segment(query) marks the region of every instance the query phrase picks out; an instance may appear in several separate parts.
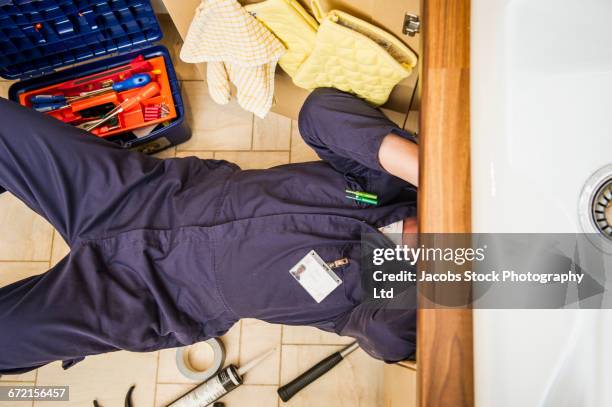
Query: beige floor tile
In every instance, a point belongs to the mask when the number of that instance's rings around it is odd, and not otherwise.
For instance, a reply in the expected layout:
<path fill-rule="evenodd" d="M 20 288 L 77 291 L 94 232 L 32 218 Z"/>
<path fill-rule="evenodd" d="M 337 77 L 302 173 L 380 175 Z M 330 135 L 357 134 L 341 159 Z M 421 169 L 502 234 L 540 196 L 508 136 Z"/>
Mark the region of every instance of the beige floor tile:
<path fill-rule="evenodd" d="M 13 402 L 5 401 L 0 401 L 0 407 L 31 407 L 34 403 L 31 401 L 23 401 L 19 402 L 17 401 Z M 4 380 L 1 384 L 2 387 L 9 386 L 33 386 L 36 385 L 32 382 L 4 382 Z"/>
<path fill-rule="evenodd" d="M 51 267 L 55 266 L 55 265 L 67 255 L 68 255 L 70 251 L 70 247 L 68 245 L 56 229 L 53 237 L 53 245 L 51 259 L 50 263 Z"/>
<path fill-rule="evenodd" d="M 160 25 L 164 34 L 160 44 L 168 48 L 177 76 L 179 80 L 199 80 L 203 79 L 196 66 L 196 65 L 183 62 L 180 58 L 180 52 L 183 42 L 169 15 L 165 14 L 158 15 Z"/>
<path fill-rule="evenodd" d="M 291 163 L 295 163 L 312 161 L 316 161 L 320 160 L 320 159 L 312 148 L 305 143 L 300 135 L 297 121 L 292 121 L 291 146 L 291 153 L 290 157 Z"/>
<path fill-rule="evenodd" d="M 164 383 L 162 384 L 158 384 L 156 388 L 155 403 L 155 407 L 166 407 L 172 402 L 193 389 L 196 386 L 193 384 L 168 384 Z"/>
<path fill-rule="evenodd" d="M 296 395 L 289 402 L 280 404 L 291 407 L 316 406 L 359 407 L 378 407 L 383 405 L 383 376 L 384 362 L 375 360 L 359 349 L 351 354 L 337 366 Z M 281 378 L 281 383 L 287 383 L 318 362 L 342 347 L 335 346 L 303 345 L 305 346 L 284 345 L 282 353 Z"/>
<path fill-rule="evenodd" d="M 326 332 L 314 327 L 302 326 L 283 326 L 283 334 L 282 336 L 283 344 L 295 344 L 297 345 L 302 344 L 325 345 L 344 345 L 352 343 L 354 339 L 349 337 L 341 336 L 332 333 Z"/>
<path fill-rule="evenodd" d="M 48 267 L 48 262 L 0 262 L 0 287 L 8 285 L 12 283 L 32 276 L 41 274 L 47 271 Z M 24 379 L 15 379 L 14 380 L 20 381 Z"/>
<path fill-rule="evenodd" d="M 237 164 L 243 169 L 255 169 L 268 168 L 289 163 L 289 152 L 260 152 L 251 151 L 247 152 L 215 152 L 215 158 L 229 161 Z"/>
<path fill-rule="evenodd" d="M 384 393 L 386 400 L 385 407 L 417 407 L 417 374 L 416 370 L 406 368 L 397 364 L 392 364 L 384 366 Z"/>
<path fill-rule="evenodd" d="M 205 82 L 183 82 L 183 92 L 186 108 L 186 117 L 192 130 L 192 139 L 178 146 L 178 151 L 187 150 L 195 151 L 212 150 L 250 150 L 252 142 L 253 115 L 240 107 L 235 100 L 226 105 L 218 105 L 210 98 Z"/>
<path fill-rule="evenodd" d="M 10 85 L 11 87 L 12 82 L 6 81 L 1 81 L 0 79 L 0 97 L 4 98 L 8 98 L 8 92 Z"/>
<path fill-rule="evenodd" d="M 244 380 L 245 384 L 253 384 L 274 385 L 278 384 L 279 376 L 280 349 L 281 335 L 281 326 L 271 324 L 253 319 L 242 319 L 242 326 L 240 355 L 240 365 L 243 365 L 251 360 L 273 348 L 278 347 L 276 353 L 269 357 L 254 369 L 245 375 Z"/>
<path fill-rule="evenodd" d="M 275 386 L 243 385 L 219 400 L 225 403 L 229 407 L 234 406 L 255 407 L 276 407 L 278 398 Z M 157 388 L 156 400 L 155 407 L 164 407 L 194 388 L 194 385 L 180 384 L 159 384 Z"/>
<path fill-rule="evenodd" d="M 102 406 L 118 406 L 123 405 L 125 396 L 131 385 L 136 385 L 133 395 L 134 406 L 150 406 L 154 404 L 155 388 L 156 384 L 155 379 L 157 367 L 158 356 L 157 352 L 149 353 L 133 353 L 122 351 L 95 356 L 91 356 L 69 369 L 64 371 L 58 361 L 39 369 L 37 384 L 41 386 L 58 385 L 65 385 L 70 386 L 70 402 L 62 403 L 62 407 L 73 407 L 91 406 L 93 400 L 97 399 Z M 52 406 L 57 406 L 57 402 L 34 402 L 35 407 Z"/>
<path fill-rule="evenodd" d="M 186 157 L 193 156 L 197 157 L 201 159 L 210 159 L 214 158 L 214 154 L 213 152 L 209 152 L 203 151 L 205 152 L 197 151 L 178 151 L 175 156 L 181 158 Z"/>
<path fill-rule="evenodd" d="M 34 382 L 35 382 L 36 378 L 36 370 L 17 375 L 5 375 L 0 378 L 0 386 L 7 386 L 6 382 L 22 383 L 19 385 L 25 386 L 29 385 Z M 0 407 L 4 406 L 0 400 Z"/>
<path fill-rule="evenodd" d="M 278 403 L 278 396 L 276 392 L 277 387 L 275 385 L 271 386 L 263 385 L 244 385 L 231 392 L 220 400 L 220 401 L 225 403 L 228 407 L 236 406 L 277 407 Z"/>
<path fill-rule="evenodd" d="M 8 193 L 0 194 L 0 229 L 3 233 L 2 242 L 0 245 L 0 260 L 39 261 L 49 261 L 51 253 L 51 244 L 53 236 L 53 228 L 47 221 L 34 212 L 12 195 Z"/>
<path fill-rule="evenodd" d="M 253 139 L 253 150 L 290 150 L 291 125 L 291 119 L 273 112 L 271 112 L 263 119 L 256 117 L 254 118 Z"/>
<path fill-rule="evenodd" d="M 160 350 L 159 366 L 157 380 L 158 383 L 188 383 L 190 384 L 199 382 L 185 377 L 180 372 L 176 366 L 176 348 Z M 240 339 L 240 323 L 236 323 L 228 333 L 221 338 L 226 351 L 226 358 L 223 367 L 231 364 L 238 365 L 239 361 Z"/>

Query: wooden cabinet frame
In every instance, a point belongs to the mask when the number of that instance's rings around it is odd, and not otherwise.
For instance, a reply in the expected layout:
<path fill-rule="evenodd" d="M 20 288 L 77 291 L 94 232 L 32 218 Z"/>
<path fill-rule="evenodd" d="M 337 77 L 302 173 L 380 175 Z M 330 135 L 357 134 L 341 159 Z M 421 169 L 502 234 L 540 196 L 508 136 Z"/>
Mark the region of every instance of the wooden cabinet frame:
<path fill-rule="evenodd" d="M 471 228 L 470 135 L 470 100 L 469 96 L 470 78 L 470 0 L 422 0 L 421 10 L 423 51 L 422 60 L 420 139 L 419 230 L 423 233 L 469 233 Z M 472 335 L 472 309 L 442 309 L 420 308 L 418 313 L 417 380 L 419 407 L 470 407 L 474 405 L 473 358 Z M 419 298 L 421 304 L 428 300 Z"/>

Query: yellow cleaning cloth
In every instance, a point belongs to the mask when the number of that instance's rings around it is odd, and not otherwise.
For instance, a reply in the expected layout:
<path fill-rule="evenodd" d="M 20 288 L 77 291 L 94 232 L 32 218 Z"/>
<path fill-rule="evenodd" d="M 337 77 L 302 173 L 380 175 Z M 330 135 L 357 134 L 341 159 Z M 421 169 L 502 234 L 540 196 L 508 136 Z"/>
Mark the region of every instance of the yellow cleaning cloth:
<path fill-rule="evenodd" d="M 230 81 L 236 86 L 238 102 L 244 109 L 250 111 L 263 118 L 271 109 L 274 92 L 274 72 L 279 59 L 285 52 L 284 46 L 267 28 L 252 16 L 234 0 L 203 0 L 191 24 L 180 56 L 183 61 L 191 63 L 207 62 L 207 77 L 210 94 L 214 101 L 220 104 L 227 104 L 231 98 Z"/>

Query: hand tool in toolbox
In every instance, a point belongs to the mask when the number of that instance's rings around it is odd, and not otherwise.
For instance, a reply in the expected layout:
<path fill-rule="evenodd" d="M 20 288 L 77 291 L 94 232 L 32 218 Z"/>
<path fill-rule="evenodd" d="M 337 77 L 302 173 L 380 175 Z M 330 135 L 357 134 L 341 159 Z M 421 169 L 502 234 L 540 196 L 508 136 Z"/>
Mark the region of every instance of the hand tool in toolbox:
<path fill-rule="evenodd" d="M 149 105 L 145 106 L 144 111 L 144 121 L 151 121 L 166 117 L 169 113 L 169 107 L 163 103 L 158 105 Z"/>
<path fill-rule="evenodd" d="M 112 131 L 121 127 L 118 116 L 114 116 L 107 121 L 104 126 L 97 127 L 96 129 L 92 130 L 92 133 L 98 136 L 104 136 L 108 133 Z M 100 120 L 100 118 L 94 118 L 96 119 L 89 120 L 84 122 L 79 125 L 84 127 L 88 125 L 94 124 L 96 122 Z"/>
<path fill-rule="evenodd" d="M 154 81 L 146 86 L 136 95 L 125 100 L 110 112 L 99 120 L 92 123 L 88 123 L 78 126 L 87 131 L 91 131 L 105 122 L 123 112 L 131 109 L 139 105 L 142 101 L 158 95 L 160 91 L 159 85 Z"/>
<path fill-rule="evenodd" d="M 156 45 L 163 35 L 150 0 L 81 0 L 74 2 L 63 0 L 33 1 L 13 1 L 9 9 L 0 6 L 0 19 L 4 24 L 0 34 L 0 77 L 16 80 L 9 89 L 9 98 L 63 122 L 92 129 L 92 134 L 112 140 L 125 148 L 139 149 L 151 153 L 187 140 L 191 134 L 185 119 L 180 88 L 169 51 L 163 45 Z M 140 91 L 155 81 L 160 91 L 154 96 L 144 99 L 139 96 Z M 144 76 L 148 76 L 135 87 L 121 87 Z M 138 106 L 127 106 L 122 103 L 137 97 Z M 141 138 L 134 135 L 133 131 L 142 128 L 148 129 Z"/>
<path fill-rule="evenodd" d="M 127 79 L 132 75 L 138 73 L 149 72 L 153 70 L 153 67 L 150 62 L 146 61 L 142 55 L 140 55 L 127 65 L 104 72 L 69 81 L 64 83 L 57 87 L 57 91 L 74 92 L 84 92 L 93 89 L 94 85 L 98 83 L 111 80 L 114 81 Z"/>
<path fill-rule="evenodd" d="M 168 90 L 165 61 L 160 57 L 144 61 L 152 69 L 148 72 L 133 74 L 129 71 L 123 71 L 123 76 L 128 78 L 116 83 L 103 73 L 99 75 L 90 75 L 86 81 L 76 80 L 67 81 L 71 87 L 87 83 L 87 88 L 91 90 L 78 93 L 73 90 L 59 93 L 58 89 L 66 89 L 66 83 L 61 83 L 31 92 L 21 97 L 22 104 L 29 104 L 33 108 L 39 111 L 50 115 L 63 122 L 72 124 L 101 137 L 107 137 L 139 128 L 146 127 L 176 118 L 176 108 L 166 103 L 167 99 L 173 99 L 173 95 L 169 94 Z M 105 123 L 106 115 L 90 117 L 79 114 L 81 110 L 86 110 L 111 102 L 115 107 L 109 113 L 110 117 L 118 117 L 118 123 L 101 127 Z M 149 91 L 139 95 L 138 91 L 152 84 L 158 89 L 154 92 Z M 130 98 L 127 108 L 120 106 L 120 102 Z M 103 82 L 94 82 L 101 79 Z"/>
<path fill-rule="evenodd" d="M 115 92 L 110 92 L 82 100 L 78 100 L 69 104 L 72 111 L 76 113 L 99 106 L 108 104 L 110 103 L 115 104 L 119 103 L 119 95 Z"/>
<path fill-rule="evenodd" d="M 57 110 L 67 109 L 70 108 L 73 114 L 94 107 L 110 103 L 118 103 L 118 98 L 117 93 L 113 92 L 114 93 L 106 93 L 68 103 L 64 99 L 56 98 L 51 99 L 51 98 L 44 100 L 50 100 L 50 102 L 38 103 L 32 106 L 34 109 L 40 112 L 53 112 Z M 79 117 L 76 114 L 72 120 L 62 120 L 68 123 Z M 56 102 L 52 100 L 58 100 Z"/>
<path fill-rule="evenodd" d="M 113 91 L 118 92 L 134 89 L 145 86 L 151 82 L 151 76 L 148 74 L 137 74 L 130 78 L 107 87 L 103 87 L 99 89 L 82 93 L 78 96 L 51 95 L 43 94 L 33 96 L 30 100 L 34 109 L 40 112 L 46 112 L 70 106 L 73 102 L 90 98 L 97 95 Z"/>

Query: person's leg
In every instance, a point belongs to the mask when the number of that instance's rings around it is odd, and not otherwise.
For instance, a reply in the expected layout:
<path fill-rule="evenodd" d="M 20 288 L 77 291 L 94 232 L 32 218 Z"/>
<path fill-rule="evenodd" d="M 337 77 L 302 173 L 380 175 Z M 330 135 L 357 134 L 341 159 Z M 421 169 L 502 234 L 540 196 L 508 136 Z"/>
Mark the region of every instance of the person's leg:
<path fill-rule="evenodd" d="M 222 301 L 214 296 L 212 288 L 199 288 L 197 280 L 190 285 L 210 303 L 204 304 L 191 314 L 186 311 L 186 297 L 190 295 L 186 279 L 195 278 L 193 271 L 176 266 L 186 254 L 169 252 L 162 254 L 166 259 L 170 258 L 174 264 L 168 267 L 148 265 L 160 252 L 160 243 L 154 244 L 155 248 L 131 247 L 122 256 L 121 247 L 131 243 L 107 245 L 104 249 L 98 244 L 79 244 L 71 254 L 46 273 L 13 283 L 0 289 L 0 374 L 18 374 L 58 360 L 68 367 L 89 355 L 104 353 L 123 349 L 141 352 L 190 344 L 209 334 L 214 336 L 225 331 L 232 323 L 215 320 Z M 182 261 L 193 268 L 197 266 L 189 259 Z M 200 280 L 207 280 L 204 274 Z M 118 250 L 110 248 L 118 245 Z"/>
<path fill-rule="evenodd" d="M 50 222 L 72 246 L 80 231 L 93 222 L 106 203 L 115 199 L 124 191 L 125 180 L 129 182 L 131 169 L 141 176 L 145 166 L 153 170 L 157 160 L 131 161 L 129 155 L 112 144 L 38 113 L 34 112 L 0 98 L 0 192 L 9 191 Z M 122 294 L 136 288 L 133 280 L 116 286 L 114 290 L 106 289 L 111 282 L 104 273 L 96 272 L 98 266 L 95 256 L 90 256 L 89 260 L 66 258 L 50 271 L 0 288 L 0 373 L 18 373 L 58 359 L 69 360 L 88 354 L 118 350 L 105 328 L 105 317 L 100 301 L 107 301 L 122 312 L 129 308 L 134 314 L 126 313 L 123 318 L 133 327 L 143 320 L 142 312 L 146 302 Z"/>
<path fill-rule="evenodd" d="M 322 159 L 330 163 L 337 170 L 352 177 L 366 179 L 369 183 L 387 193 L 386 189 L 393 189 L 399 186 L 405 187 L 407 182 L 415 186 L 418 182 L 418 149 L 415 136 L 408 132 L 399 128 L 380 111 L 364 101 L 344 92 L 327 88 L 314 90 L 306 101 L 300 113 L 299 126 L 302 137 L 318 154 Z M 404 182 L 398 183 L 400 177 Z"/>
<path fill-rule="evenodd" d="M 52 223 L 70 244 L 72 253 L 47 273 L 11 284 L 0 289 L 0 374 L 18 373 L 57 360 L 72 362 L 86 355 L 122 349 L 141 351 L 189 343 L 201 336 L 203 327 L 199 321 L 209 320 L 206 326 L 218 333 L 227 327 L 221 323 L 218 332 L 212 319 L 221 312 L 211 307 L 221 304 L 204 274 L 194 273 L 202 270 L 200 259 L 208 255 L 188 256 L 205 250 L 187 237 L 179 241 L 180 231 L 171 231 L 156 239 L 160 231 L 184 224 L 207 224 L 216 210 L 211 197 L 218 197 L 225 175 L 235 172 L 235 167 L 193 159 L 162 160 L 125 150 L 82 131 L 8 101 L 0 99 L 0 186 L 12 193 Z M 129 239 L 117 244 L 116 239 L 134 230 L 139 233 L 144 229 L 152 229 L 139 248 Z M 124 249 L 120 252 L 94 250 L 91 242 L 108 236 L 110 240 L 102 239 L 101 247 Z M 184 249 L 173 256 L 159 248 L 169 242 Z M 196 290 L 206 301 L 187 301 L 189 289 Z"/>
<path fill-rule="evenodd" d="M 163 170 L 162 160 L 123 150 L 114 144 L 93 136 L 72 126 L 63 124 L 55 119 L 22 107 L 14 103 L 0 98 L 0 192 L 5 188 L 50 222 L 63 236 L 70 245 L 80 233 L 92 227 L 103 216 L 113 216 L 102 213 L 103 209 L 125 197 L 127 192 L 139 185 L 146 185 L 147 179 Z"/>
<path fill-rule="evenodd" d="M 135 301 L 131 304 L 121 304 L 131 297 L 121 299 L 121 292 L 131 292 L 133 299 L 140 288 L 126 277 L 121 283 L 121 290 L 108 290 L 104 281 L 100 281 L 101 273 L 84 273 L 87 269 L 95 266 L 81 261 L 72 261 L 67 257 L 56 266 L 44 274 L 31 277 L 0 288 L 0 349 L 0 374 L 19 374 L 57 360 L 63 360 L 65 368 L 76 362 L 86 355 L 119 350 L 107 330 L 107 318 L 104 308 L 98 309 L 100 297 L 104 295 L 106 301 L 119 309 L 124 309 L 122 305 L 130 305 L 132 309 L 122 317 L 138 331 L 138 326 L 147 316 L 143 312 L 143 302 Z M 125 340 L 130 341 L 128 330 L 128 336 Z"/>

